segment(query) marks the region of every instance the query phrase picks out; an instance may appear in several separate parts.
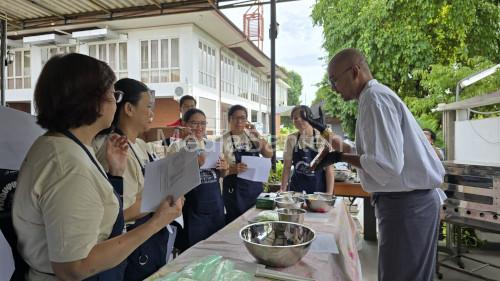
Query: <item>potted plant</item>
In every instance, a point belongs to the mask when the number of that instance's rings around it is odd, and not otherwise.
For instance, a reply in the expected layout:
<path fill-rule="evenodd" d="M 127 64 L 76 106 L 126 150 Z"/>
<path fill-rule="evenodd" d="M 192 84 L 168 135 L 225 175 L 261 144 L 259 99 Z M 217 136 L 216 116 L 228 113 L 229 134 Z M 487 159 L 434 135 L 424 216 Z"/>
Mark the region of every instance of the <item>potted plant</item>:
<path fill-rule="evenodd" d="M 264 192 L 276 192 L 280 190 L 281 184 L 281 178 L 283 170 L 284 165 L 281 161 L 277 161 L 276 164 L 276 170 L 271 170 L 267 183 L 264 183 Z"/>

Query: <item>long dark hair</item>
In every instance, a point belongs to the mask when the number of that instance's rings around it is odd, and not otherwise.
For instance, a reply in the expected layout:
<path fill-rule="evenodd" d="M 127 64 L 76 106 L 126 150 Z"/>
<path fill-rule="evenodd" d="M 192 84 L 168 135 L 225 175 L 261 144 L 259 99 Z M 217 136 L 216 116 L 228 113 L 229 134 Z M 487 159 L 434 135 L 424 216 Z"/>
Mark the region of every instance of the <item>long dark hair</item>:
<path fill-rule="evenodd" d="M 126 103 L 129 103 L 133 105 L 137 105 L 141 98 L 143 92 L 150 92 L 150 89 L 143 83 L 137 80 L 129 78 L 124 78 L 117 81 L 114 85 L 115 91 L 123 91 L 123 97 L 121 101 L 117 105 L 116 111 L 110 128 L 103 130 L 98 134 L 108 134 L 114 131 L 115 132 L 120 133 L 118 126 L 121 111 L 122 111 Z"/>
<path fill-rule="evenodd" d="M 182 117 L 182 121 L 185 123 L 187 123 L 193 115 L 198 114 L 200 114 L 206 117 L 205 113 L 201 110 L 196 108 L 190 108 Z"/>
<path fill-rule="evenodd" d="M 291 114 L 290 116 L 293 121 L 293 116 L 296 111 L 304 112 L 306 116 L 313 116 L 312 111 L 309 106 L 303 105 L 297 105 L 292 109 Z M 303 120 L 306 121 L 307 123 L 307 120 Z"/>

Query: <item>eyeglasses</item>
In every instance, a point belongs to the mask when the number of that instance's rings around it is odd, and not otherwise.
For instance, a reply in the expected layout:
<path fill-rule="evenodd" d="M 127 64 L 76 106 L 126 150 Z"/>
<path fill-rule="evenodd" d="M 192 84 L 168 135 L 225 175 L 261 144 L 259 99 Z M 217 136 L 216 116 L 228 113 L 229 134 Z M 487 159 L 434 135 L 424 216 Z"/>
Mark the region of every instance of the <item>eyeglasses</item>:
<path fill-rule="evenodd" d="M 123 100 L 124 92 L 119 90 L 117 90 L 113 92 L 113 94 L 117 104 L 121 102 Z"/>
<path fill-rule="evenodd" d="M 237 122 L 243 122 L 247 121 L 247 117 L 241 116 L 237 117 L 231 117 L 231 119 L 236 121 Z"/>
<path fill-rule="evenodd" d="M 207 125 L 207 122 L 205 121 L 190 121 L 187 123 L 195 127 L 199 126 L 203 126 L 202 127 Z"/>
<path fill-rule="evenodd" d="M 337 87 L 338 79 L 339 79 L 346 73 L 350 70 L 353 69 L 353 66 L 349 66 L 349 67 L 340 73 L 336 78 L 332 77 L 329 77 L 329 83 L 333 90 L 337 91 Z"/>

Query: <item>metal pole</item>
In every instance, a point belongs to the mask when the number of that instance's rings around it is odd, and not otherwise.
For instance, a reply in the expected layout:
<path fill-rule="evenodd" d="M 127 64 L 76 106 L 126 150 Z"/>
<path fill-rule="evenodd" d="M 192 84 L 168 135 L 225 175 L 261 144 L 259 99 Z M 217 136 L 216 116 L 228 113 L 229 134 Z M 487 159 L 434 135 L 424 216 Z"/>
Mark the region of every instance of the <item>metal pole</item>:
<path fill-rule="evenodd" d="M 273 152 L 272 161 L 272 167 L 275 172 L 276 168 L 276 124 L 275 120 L 276 112 L 276 74 L 275 51 L 275 40 L 277 37 L 276 7 L 276 0 L 271 0 L 270 4 L 271 14 L 271 21 L 269 34 L 271 43 L 271 116 L 270 120 L 271 136 L 271 143 Z"/>
<path fill-rule="evenodd" d="M 7 42 L 6 37 L 7 27 L 7 23 L 5 19 L 1 19 L 0 22 L 0 61 L 1 65 L 0 72 L 0 105 L 5 106 L 6 104 L 5 94 L 6 82 L 6 63 L 5 65 L 6 57 L 6 44 Z"/>

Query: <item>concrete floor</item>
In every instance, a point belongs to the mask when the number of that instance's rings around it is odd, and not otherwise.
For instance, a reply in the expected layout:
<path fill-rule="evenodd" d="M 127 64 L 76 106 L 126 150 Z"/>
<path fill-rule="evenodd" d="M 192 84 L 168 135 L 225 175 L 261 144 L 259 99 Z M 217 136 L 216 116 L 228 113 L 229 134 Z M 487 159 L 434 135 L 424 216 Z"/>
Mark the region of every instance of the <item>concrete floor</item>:
<path fill-rule="evenodd" d="M 361 249 L 359 253 L 362 268 L 363 280 L 366 281 L 377 281 L 377 264 L 378 260 L 377 255 L 377 242 L 366 241 L 362 240 L 361 245 Z M 439 279 L 435 275 L 434 281 L 469 281 L 484 280 L 449 269 L 441 266 L 440 271 L 443 275 L 443 279 Z M 496 250 L 479 250 L 475 249 L 469 251 L 468 256 L 482 260 L 500 266 L 500 251 Z M 475 272 L 488 278 L 487 280 L 500 280 L 500 268 L 496 268 L 489 266 Z M 462 259 L 467 270 L 475 269 L 481 266 L 478 263 L 467 259 Z M 358 222 L 358 226 L 362 226 L 362 210 L 354 210 L 353 216 Z M 448 255 L 441 253 L 439 255 L 439 260 L 445 259 Z M 452 261 L 446 261 L 446 264 L 455 265 Z M 357 204 L 358 206 L 362 206 L 362 204 Z M 440 241 L 440 245 L 444 243 Z"/>

